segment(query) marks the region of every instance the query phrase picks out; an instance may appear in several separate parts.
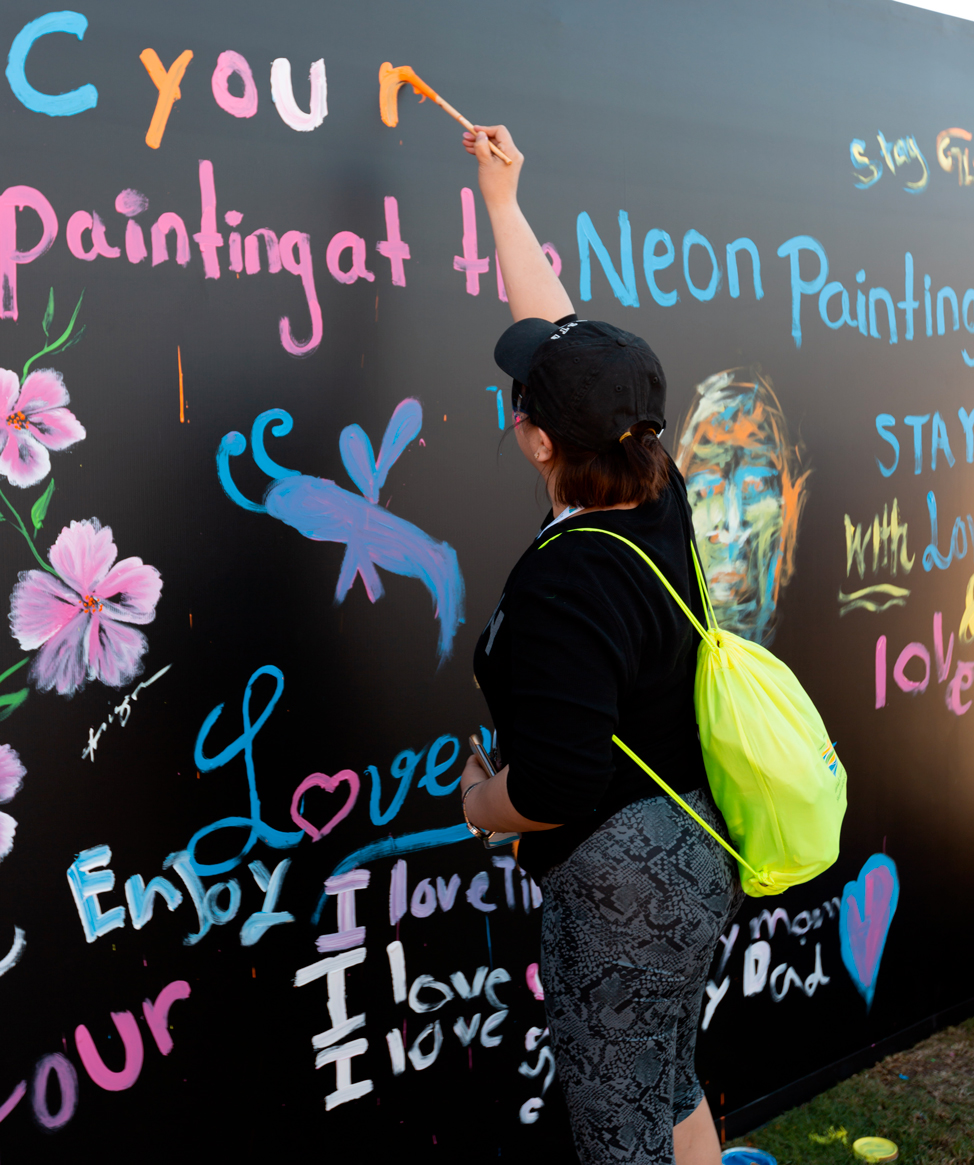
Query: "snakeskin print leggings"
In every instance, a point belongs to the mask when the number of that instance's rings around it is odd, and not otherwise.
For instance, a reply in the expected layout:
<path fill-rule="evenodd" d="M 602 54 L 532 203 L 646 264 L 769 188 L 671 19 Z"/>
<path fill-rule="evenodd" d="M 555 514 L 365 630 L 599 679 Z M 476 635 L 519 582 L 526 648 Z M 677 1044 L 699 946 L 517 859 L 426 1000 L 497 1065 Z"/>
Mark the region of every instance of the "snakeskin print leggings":
<path fill-rule="evenodd" d="M 695 1042 L 706 978 L 718 937 L 744 901 L 733 859 L 684 810 L 664 795 L 630 804 L 604 823 L 567 858 L 544 875 L 541 978 L 559 1078 L 566 1096 L 575 1144 L 583 1165 L 673 1165 L 673 1126 L 691 1114 L 704 1096 L 694 1070 Z M 707 789 L 699 789 L 683 797 L 702 817 L 726 838 L 726 827 Z"/>

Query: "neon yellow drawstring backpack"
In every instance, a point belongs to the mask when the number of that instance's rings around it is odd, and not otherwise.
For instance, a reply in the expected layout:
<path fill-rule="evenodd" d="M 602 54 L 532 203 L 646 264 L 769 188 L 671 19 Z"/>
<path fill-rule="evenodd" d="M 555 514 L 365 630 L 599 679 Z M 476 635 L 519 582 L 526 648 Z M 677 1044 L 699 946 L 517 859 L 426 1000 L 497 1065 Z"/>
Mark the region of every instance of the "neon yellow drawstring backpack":
<path fill-rule="evenodd" d="M 577 527 L 564 533 L 587 532 L 609 535 L 628 545 L 647 563 L 699 633 L 694 699 L 703 758 L 712 795 L 724 818 L 733 846 L 727 844 L 693 809 L 615 735 L 612 741 L 650 776 L 737 860 L 743 889 L 750 896 L 774 895 L 811 879 L 832 865 L 838 857 L 841 826 L 846 809 L 846 774 L 815 706 L 790 669 L 763 647 L 719 628 L 694 546 L 690 545 L 707 622 L 705 629 L 659 569 L 637 545 L 613 531 Z"/>

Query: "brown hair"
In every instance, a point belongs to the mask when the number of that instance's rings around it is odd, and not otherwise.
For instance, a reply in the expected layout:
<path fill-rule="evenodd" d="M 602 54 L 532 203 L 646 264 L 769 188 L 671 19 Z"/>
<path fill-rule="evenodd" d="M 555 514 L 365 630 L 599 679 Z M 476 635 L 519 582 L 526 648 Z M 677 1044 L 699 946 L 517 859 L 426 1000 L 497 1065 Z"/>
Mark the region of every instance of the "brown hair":
<path fill-rule="evenodd" d="M 558 470 L 557 485 L 558 500 L 566 504 L 587 507 L 603 507 L 621 504 L 642 504 L 656 499 L 665 488 L 669 475 L 669 459 L 651 422 L 643 421 L 631 425 L 631 434 L 602 451 L 595 451 L 567 443 L 545 429 L 552 444 L 554 456 L 553 465 Z"/>

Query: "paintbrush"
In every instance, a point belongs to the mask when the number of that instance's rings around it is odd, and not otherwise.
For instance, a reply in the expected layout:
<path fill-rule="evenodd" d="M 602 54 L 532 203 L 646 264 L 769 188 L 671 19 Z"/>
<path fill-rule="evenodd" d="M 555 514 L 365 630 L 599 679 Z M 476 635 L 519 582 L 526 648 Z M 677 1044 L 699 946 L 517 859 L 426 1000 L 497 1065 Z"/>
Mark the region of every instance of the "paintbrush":
<path fill-rule="evenodd" d="M 410 66 L 401 66 L 393 67 L 390 62 L 384 62 L 379 68 L 380 94 L 380 113 L 383 121 L 387 126 L 394 127 L 398 122 L 397 98 L 399 89 L 405 84 L 411 84 L 415 92 L 422 97 L 428 97 L 471 132 L 476 132 L 474 125 L 462 115 L 418 76 Z M 508 165 L 512 164 L 512 160 L 492 142 L 487 139 L 491 151 Z"/>

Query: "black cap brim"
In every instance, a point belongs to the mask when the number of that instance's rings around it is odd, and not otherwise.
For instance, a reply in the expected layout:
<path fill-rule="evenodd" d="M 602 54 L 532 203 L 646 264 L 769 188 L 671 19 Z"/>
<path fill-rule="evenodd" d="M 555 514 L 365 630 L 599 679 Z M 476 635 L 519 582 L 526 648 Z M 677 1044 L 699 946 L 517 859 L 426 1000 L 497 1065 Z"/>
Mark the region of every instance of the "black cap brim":
<path fill-rule="evenodd" d="M 527 383 L 534 354 L 540 345 L 552 337 L 557 330 L 556 325 L 550 321 L 539 318 L 529 317 L 521 320 L 510 326 L 502 335 L 495 346 L 494 357 L 496 363 L 503 371 L 522 384 Z"/>

